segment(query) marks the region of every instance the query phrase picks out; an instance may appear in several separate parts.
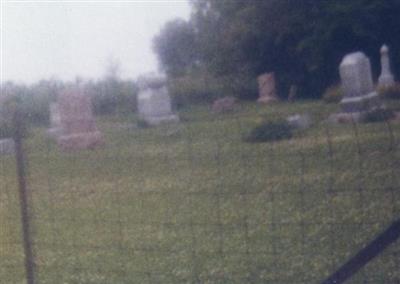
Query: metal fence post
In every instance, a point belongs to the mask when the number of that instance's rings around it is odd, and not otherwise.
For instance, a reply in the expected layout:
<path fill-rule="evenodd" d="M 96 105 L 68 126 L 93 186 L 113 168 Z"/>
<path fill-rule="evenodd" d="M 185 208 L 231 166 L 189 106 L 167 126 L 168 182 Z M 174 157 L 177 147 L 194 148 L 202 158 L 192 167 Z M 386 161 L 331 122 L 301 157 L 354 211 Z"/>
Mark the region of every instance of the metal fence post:
<path fill-rule="evenodd" d="M 26 181 L 25 160 L 23 148 L 23 136 L 24 128 L 21 113 L 20 114 L 17 110 L 14 114 L 14 124 L 15 134 L 14 132 L 15 150 L 16 166 L 18 182 L 19 191 L 20 209 L 22 230 L 23 236 L 23 240 L 25 259 L 25 264 L 26 276 L 27 284 L 35 284 L 34 261 L 34 257 L 32 247 L 32 241 L 30 225 L 30 216 Z"/>

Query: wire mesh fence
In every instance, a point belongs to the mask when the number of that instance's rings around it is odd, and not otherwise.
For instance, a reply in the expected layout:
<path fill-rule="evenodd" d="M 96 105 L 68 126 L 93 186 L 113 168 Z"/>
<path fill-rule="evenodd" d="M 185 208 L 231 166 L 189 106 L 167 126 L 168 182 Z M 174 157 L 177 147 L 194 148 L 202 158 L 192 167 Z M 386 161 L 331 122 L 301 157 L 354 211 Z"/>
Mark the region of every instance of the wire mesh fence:
<path fill-rule="evenodd" d="M 320 283 L 400 217 L 399 137 L 400 125 L 389 121 L 378 123 L 333 125 L 318 119 L 312 128 L 297 133 L 291 139 L 267 143 L 247 143 L 243 139 L 262 117 L 270 114 L 263 109 L 246 106 L 236 112 L 217 116 L 201 108 L 181 113 L 181 123 L 150 128 L 140 128 L 129 119 L 116 116 L 101 118 L 100 127 L 105 137 L 105 144 L 93 150 L 63 152 L 44 133 L 44 129 L 35 129 L 25 143 L 31 226 L 37 283 Z M 0 283 L 23 283 L 25 278 L 24 259 L 14 156 L 0 156 L 0 189 L 1 246 Z M 400 244 L 397 240 L 350 279 L 348 283 L 400 283 Z"/>

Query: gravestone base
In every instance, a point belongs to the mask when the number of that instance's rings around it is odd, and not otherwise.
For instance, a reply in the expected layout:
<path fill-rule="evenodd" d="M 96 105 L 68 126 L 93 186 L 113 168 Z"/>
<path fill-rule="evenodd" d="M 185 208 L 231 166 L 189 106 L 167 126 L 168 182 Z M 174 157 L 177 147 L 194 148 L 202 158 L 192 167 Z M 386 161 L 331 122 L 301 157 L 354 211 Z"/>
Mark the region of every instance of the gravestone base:
<path fill-rule="evenodd" d="M 343 98 L 340 103 L 342 109 L 344 113 L 364 112 L 379 108 L 382 108 L 382 103 L 378 93 L 374 92 L 372 92 L 367 95 L 354 97 Z"/>
<path fill-rule="evenodd" d="M 83 133 L 79 133 L 67 135 L 63 135 L 58 138 L 58 145 L 64 150 L 69 151 L 73 150 L 92 149 L 97 146 L 102 144 L 103 142 L 102 136 L 100 132 L 99 131 L 95 131 L 93 132 Z"/>
<path fill-rule="evenodd" d="M 166 123 L 177 123 L 179 122 L 179 118 L 178 116 L 174 114 L 169 114 L 171 115 L 155 116 L 147 116 L 142 118 L 141 120 L 148 124 L 150 126 L 155 126 Z"/>

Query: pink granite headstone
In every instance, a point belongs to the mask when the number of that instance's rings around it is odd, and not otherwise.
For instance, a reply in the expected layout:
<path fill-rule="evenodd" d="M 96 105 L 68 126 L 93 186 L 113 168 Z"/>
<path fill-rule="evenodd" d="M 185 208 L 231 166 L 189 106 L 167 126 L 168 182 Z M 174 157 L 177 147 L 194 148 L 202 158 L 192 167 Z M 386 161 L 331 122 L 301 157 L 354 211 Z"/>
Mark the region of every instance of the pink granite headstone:
<path fill-rule="evenodd" d="M 90 97 L 84 94 L 82 90 L 78 89 L 69 89 L 60 93 L 58 101 L 58 107 L 61 130 L 61 134 L 57 140 L 58 144 L 65 150 L 69 150 L 90 149 L 102 143 L 102 135 L 97 129 L 95 121 L 92 112 L 92 107 Z"/>
<path fill-rule="evenodd" d="M 275 77 L 274 73 L 273 72 L 271 73 L 266 73 L 261 75 L 257 78 L 259 90 L 259 98 L 257 101 L 261 103 L 268 103 L 279 100 L 276 94 Z"/>

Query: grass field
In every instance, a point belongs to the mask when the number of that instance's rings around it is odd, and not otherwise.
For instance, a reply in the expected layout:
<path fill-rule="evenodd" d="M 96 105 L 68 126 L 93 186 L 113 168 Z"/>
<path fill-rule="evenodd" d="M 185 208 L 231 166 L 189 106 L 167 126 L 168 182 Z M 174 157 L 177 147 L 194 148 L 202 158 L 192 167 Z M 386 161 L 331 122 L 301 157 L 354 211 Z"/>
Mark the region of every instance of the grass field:
<path fill-rule="evenodd" d="M 374 237 L 400 216 L 400 154 L 398 148 L 400 137 L 400 123 L 380 123 L 356 125 L 329 125 L 323 121 L 336 107 L 318 102 L 268 105 L 245 104 L 235 113 L 217 116 L 201 106 L 180 112 L 182 123 L 176 127 L 136 128 L 134 117 L 101 117 L 98 124 L 105 137 L 105 145 L 92 151 L 61 153 L 53 142 L 46 139 L 43 128 L 34 129 L 26 144 L 32 209 L 33 231 L 38 283 L 294 283 L 319 283 Z M 0 163 L 0 283 L 24 283 L 24 270 L 14 158 L 2 156 Z M 315 123 L 311 129 L 294 135 L 293 139 L 279 142 L 252 144 L 243 142 L 242 137 L 261 121 L 303 112 L 312 113 Z M 349 283 L 400 283 L 400 245 L 398 241 L 353 278 Z"/>

